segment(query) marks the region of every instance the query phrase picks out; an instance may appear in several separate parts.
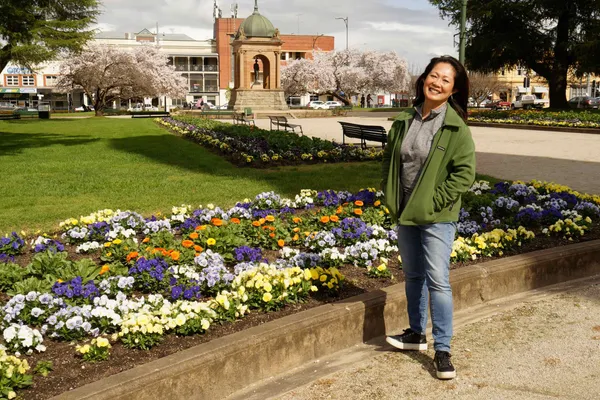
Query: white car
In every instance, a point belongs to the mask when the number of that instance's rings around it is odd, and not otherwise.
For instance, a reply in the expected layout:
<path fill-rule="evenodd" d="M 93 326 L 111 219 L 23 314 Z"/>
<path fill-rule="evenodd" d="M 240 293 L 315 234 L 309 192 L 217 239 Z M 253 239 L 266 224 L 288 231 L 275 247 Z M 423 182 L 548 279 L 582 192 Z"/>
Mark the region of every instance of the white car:
<path fill-rule="evenodd" d="M 337 101 L 328 101 L 316 107 L 318 109 L 330 109 L 340 107 L 344 106 L 341 103 Z"/>
<path fill-rule="evenodd" d="M 311 108 L 316 109 L 323 105 L 325 103 L 322 101 L 318 101 L 319 100 L 315 101 L 310 101 L 307 105 L 307 107 Z"/>

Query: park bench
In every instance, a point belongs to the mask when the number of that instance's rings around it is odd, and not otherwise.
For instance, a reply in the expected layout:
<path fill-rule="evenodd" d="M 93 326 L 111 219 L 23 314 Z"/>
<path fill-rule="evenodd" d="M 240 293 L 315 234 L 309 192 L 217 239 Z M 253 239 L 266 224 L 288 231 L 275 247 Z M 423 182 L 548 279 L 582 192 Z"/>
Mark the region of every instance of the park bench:
<path fill-rule="evenodd" d="M 361 148 L 365 149 L 367 146 L 366 141 L 373 141 L 382 143 L 382 148 L 384 147 L 387 141 L 387 132 L 385 128 L 381 126 L 369 125 L 361 125 L 347 122 L 337 121 L 342 125 L 343 133 L 343 144 L 345 144 L 345 137 L 361 139 Z"/>
<path fill-rule="evenodd" d="M 39 112 L 36 110 L 19 110 L 15 112 L 19 115 L 19 119 L 30 118 L 39 118 Z"/>
<path fill-rule="evenodd" d="M 234 112 L 232 113 L 233 123 L 236 124 L 244 124 L 251 125 L 249 124 L 255 125 L 255 123 L 254 119 L 247 119 L 245 115 L 242 113 L 238 113 Z"/>
<path fill-rule="evenodd" d="M 145 118 L 164 117 L 168 117 L 170 116 L 170 112 L 166 111 L 143 111 L 139 112 L 132 112 L 130 113 L 132 118 Z"/>
<path fill-rule="evenodd" d="M 0 120 L 7 120 L 20 119 L 20 114 L 16 113 L 0 113 Z"/>
<path fill-rule="evenodd" d="M 276 130 L 283 130 L 279 128 L 281 128 L 285 131 L 290 131 L 296 133 L 296 128 L 299 128 L 301 136 L 303 133 L 302 126 L 297 124 L 290 124 L 285 116 L 267 116 L 270 120 L 270 130 L 272 131 L 274 126 Z"/>

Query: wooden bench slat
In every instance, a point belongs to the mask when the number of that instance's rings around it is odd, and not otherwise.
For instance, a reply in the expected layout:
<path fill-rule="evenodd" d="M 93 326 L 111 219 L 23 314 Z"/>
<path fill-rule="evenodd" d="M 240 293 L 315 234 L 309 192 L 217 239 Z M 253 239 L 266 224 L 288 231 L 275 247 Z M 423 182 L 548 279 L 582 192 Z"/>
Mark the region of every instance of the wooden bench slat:
<path fill-rule="evenodd" d="M 361 148 L 365 149 L 367 146 L 366 141 L 374 141 L 382 143 L 382 148 L 384 147 L 387 141 L 387 132 L 384 127 L 373 125 L 362 125 L 341 121 L 337 121 L 341 124 L 343 131 L 343 142 L 345 145 L 345 137 L 356 138 L 360 139 L 361 143 Z"/>
<path fill-rule="evenodd" d="M 303 136 L 303 130 L 301 125 L 297 124 L 290 124 L 285 116 L 267 116 L 270 120 L 270 130 L 272 131 L 274 125 L 277 130 L 281 127 L 283 127 L 285 131 L 288 131 L 288 128 L 293 132 L 295 133 L 296 128 L 299 128 L 301 136 L 302 134 Z"/>

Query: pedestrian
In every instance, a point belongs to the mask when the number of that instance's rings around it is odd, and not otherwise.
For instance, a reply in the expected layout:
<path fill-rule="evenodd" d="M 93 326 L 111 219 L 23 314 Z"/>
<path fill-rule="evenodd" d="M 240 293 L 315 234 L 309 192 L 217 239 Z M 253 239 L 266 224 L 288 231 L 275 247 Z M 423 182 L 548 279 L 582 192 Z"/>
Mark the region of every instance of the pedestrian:
<path fill-rule="evenodd" d="M 401 350 L 427 350 L 426 329 L 429 303 L 432 319 L 435 356 L 433 361 L 438 379 L 453 379 L 457 374 L 451 361 L 450 344 L 453 332 L 453 304 L 449 276 L 450 256 L 455 236 L 462 195 L 467 192 L 475 178 L 475 149 L 470 130 L 466 124 L 469 81 L 464 66 L 451 55 L 433 58 L 416 83 L 416 94 L 415 107 L 400 113 L 393 123 L 383 158 L 382 185 L 385 195 L 385 202 L 393 221 L 397 223 L 398 245 L 404 274 L 409 326 L 402 334 L 387 337 L 386 342 Z"/>
<path fill-rule="evenodd" d="M 371 106 L 372 98 L 370 94 L 368 94 L 367 97 L 366 102 L 367 100 L 367 108 L 370 108 Z"/>
<path fill-rule="evenodd" d="M 361 96 L 360 102 L 361 106 L 361 108 L 363 108 L 365 107 L 365 97 L 363 93 Z"/>

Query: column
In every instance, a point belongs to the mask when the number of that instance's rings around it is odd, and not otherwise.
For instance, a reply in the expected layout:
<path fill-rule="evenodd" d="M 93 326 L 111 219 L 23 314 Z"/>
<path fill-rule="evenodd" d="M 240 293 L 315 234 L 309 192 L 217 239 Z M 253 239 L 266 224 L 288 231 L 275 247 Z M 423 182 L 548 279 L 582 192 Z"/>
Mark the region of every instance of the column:
<path fill-rule="evenodd" d="M 240 79 L 240 83 L 239 88 L 242 89 L 247 89 L 245 75 L 245 57 L 244 55 L 245 51 L 240 51 L 239 54 L 239 63 Z"/>

